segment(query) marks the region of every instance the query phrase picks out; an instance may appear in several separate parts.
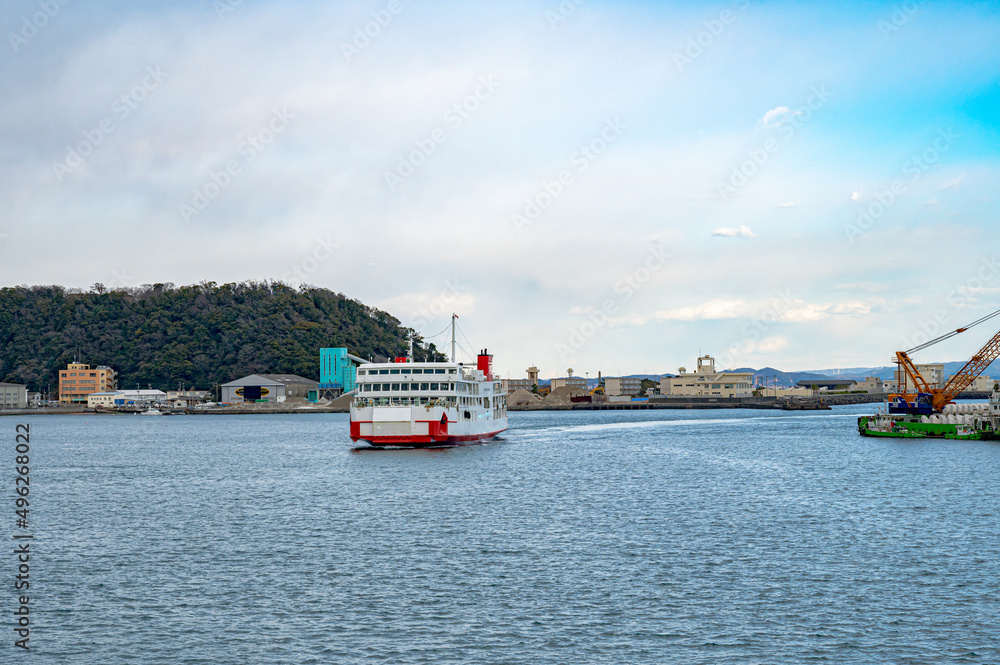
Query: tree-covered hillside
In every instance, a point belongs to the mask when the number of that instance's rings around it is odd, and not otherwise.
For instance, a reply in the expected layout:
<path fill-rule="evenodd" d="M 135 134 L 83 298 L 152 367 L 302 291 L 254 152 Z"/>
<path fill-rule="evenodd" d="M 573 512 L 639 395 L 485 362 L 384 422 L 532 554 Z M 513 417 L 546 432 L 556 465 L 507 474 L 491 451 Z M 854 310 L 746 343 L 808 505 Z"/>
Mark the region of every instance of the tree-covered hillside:
<path fill-rule="evenodd" d="M 178 383 L 203 389 L 253 373 L 292 373 L 318 380 L 320 347 L 345 347 L 360 357 L 405 355 L 411 331 L 386 312 L 376 310 L 341 294 L 318 288 L 297 289 L 280 283 L 238 283 L 218 285 L 210 282 L 179 288 L 167 283 L 111 291 L 96 283 L 87 293 L 55 286 L 0 288 L 0 381 L 28 384 L 30 390 L 57 390 L 58 370 L 75 359 L 93 366 L 108 365 L 119 372 L 119 387 L 177 388 Z M 425 348 L 418 338 L 414 353 L 418 359 L 443 359 L 432 344 Z"/>

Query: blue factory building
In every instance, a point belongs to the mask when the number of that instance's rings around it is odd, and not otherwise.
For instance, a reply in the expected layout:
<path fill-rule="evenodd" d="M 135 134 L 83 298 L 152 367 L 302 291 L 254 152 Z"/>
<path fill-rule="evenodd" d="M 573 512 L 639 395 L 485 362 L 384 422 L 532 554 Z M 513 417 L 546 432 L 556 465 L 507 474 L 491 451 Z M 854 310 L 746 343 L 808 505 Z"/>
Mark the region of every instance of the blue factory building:
<path fill-rule="evenodd" d="M 327 398 L 334 398 L 355 389 L 355 384 L 357 365 L 368 362 L 363 359 L 348 353 L 347 348 L 340 347 L 336 348 L 320 348 L 320 376 L 319 391 L 321 396 Z"/>

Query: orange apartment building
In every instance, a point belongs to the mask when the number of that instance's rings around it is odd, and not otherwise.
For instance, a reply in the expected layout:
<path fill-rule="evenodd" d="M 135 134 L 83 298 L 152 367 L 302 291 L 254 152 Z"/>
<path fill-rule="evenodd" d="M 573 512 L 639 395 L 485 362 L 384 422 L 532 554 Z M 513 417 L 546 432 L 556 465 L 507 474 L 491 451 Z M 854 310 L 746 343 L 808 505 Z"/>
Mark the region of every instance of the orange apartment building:
<path fill-rule="evenodd" d="M 93 369 L 89 365 L 81 363 L 69 363 L 67 369 L 59 371 L 59 401 L 63 403 L 87 403 L 88 395 L 99 392 L 105 392 L 117 390 L 116 371 L 103 365 Z"/>

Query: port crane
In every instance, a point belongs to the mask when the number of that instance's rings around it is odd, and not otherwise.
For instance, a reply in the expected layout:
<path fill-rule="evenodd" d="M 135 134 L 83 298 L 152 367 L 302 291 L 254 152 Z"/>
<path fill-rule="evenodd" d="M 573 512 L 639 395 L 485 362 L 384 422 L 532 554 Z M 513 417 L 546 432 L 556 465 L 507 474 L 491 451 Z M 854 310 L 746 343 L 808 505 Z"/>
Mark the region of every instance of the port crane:
<path fill-rule="evenodd" d="M 897 378 L 897 393 L 890 395 L 890 412 L 923 415 L 942 412 L 945 406 L 966 389 L 996 360 L 1000 357 L 1000 331 L 995 335 L 942 387 L 933 387 L 920 372 L 910 355 L 951 338 L 1000 315 L 1000 309 L 969 324 L 905 351 L 897 351 L 895 361 L 898 365 Z M 915 389 L 915 393 L 909 391 L 910 381 Z"/>

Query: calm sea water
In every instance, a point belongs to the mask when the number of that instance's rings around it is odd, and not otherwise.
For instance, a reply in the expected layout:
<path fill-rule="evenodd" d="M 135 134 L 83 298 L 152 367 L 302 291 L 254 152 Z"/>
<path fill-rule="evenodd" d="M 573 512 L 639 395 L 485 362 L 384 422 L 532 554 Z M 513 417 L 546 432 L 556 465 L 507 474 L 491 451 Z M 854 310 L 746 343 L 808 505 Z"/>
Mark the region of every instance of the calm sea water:
<path fill-rule="evenodd" d="M 135 417 L 58 416 L 32 418 L 32 613 L 31 662 L 39 663 L 993 663 L 1000 662 L 1000 515 L 1000 443 L 861 439 L 854 418 L 872 407 L 843 407 L 830 412 L 799 414 L 746 411 L 512 414 L 512 428 L 503 442 L 448 450 L 356 452 L 348 438 L 347 415 Z M 14 418 L 2 418 L 5 496 L 12 497 Z M 0 662 L 27 662 L 6 629 Z M 14 591 L 4 582 L 2 625 L 11 626 Z M 10 581 L 15 565 L 10 554 L 0 558 L 0 576 Z M 11 500 L 2 528 L 9 544 L 14 518 Z"/>

